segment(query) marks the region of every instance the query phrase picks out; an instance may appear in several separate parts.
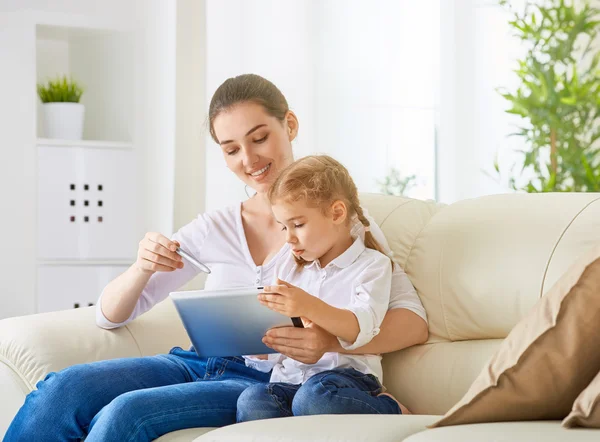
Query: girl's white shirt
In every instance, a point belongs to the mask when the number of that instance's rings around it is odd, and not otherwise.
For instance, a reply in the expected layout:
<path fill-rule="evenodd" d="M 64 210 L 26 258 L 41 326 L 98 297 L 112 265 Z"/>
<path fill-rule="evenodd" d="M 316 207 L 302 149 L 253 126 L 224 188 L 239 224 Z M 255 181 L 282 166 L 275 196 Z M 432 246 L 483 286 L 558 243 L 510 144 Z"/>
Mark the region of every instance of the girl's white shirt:
<path fill-rule="evenodd" d="M 277 254 L 261 265 L 255 265 L 249 250 L 242 222 L 241 203 L 234 206 L 201 214 L 194 220 L 172 235 L 172 239 L 178 241 L 184 249 L 212 269 L 205 282 L 205 289 L 222 289 L 226 288 L 270 285 L 276 280 L 276 269 L 283 267 L 291 252 L 288 244 L 284 245 Z M 101 309 L 102 293 L 97 303 L 96 320 L 98 326 L 107 329 L 117 328 L 126 324 L 152 308 L 157 303 L 167 298 L 170 292 L 177 290 L 198 275 L 199 270 L 186 262 L 184 268 L 169 272 L 158 272 L 153 274 L 143 291 L 130 317 L 121 323 L 113 323 L 106 318 Z M 412 311 L 427 321 L 426 312 L 411 282 L 400 266 L 396 265 L 392 275 L 391 288 L 388 308 L 404 308 Z M 381 230 L 366 212 L 365 214 L 371 223 L 371 232 L 384 248 L 387 254 L 391 254 L 388 244 Z M 364 238 L 364 227 L 358 222 L 352 229 L 353 235 Z"/>
<path fill-rule="evenodd" d="M 369 343 L 378 333 L 389 304 L 392 275 L 392 265 L 389 257 L 375 250 L 366 248 L 361 237 L 356 237 L 352 245 L 323 268 L 317 260 L 298 268 L 293 256 L 289 253 L 278 272 L 280 278 L 335 307 L 351 311 L 356 317 L 360 330 L 355 342 L 338 341 L 347 350 L 353 350 Z M 272 369 L 271 382 L 302 384 L 317 373 L 338 368 L 352 368 L 362 373 L 375 375 L 382 382 L 381 355 L 352 355 L 330 352 L 324 354 L 316 364 L 304 364 L 283 355 L 269 355 L 268 360 L 258 360 L 252 357 L 246 357 L 246 364 L 261 371 L 267 372 Z"/>

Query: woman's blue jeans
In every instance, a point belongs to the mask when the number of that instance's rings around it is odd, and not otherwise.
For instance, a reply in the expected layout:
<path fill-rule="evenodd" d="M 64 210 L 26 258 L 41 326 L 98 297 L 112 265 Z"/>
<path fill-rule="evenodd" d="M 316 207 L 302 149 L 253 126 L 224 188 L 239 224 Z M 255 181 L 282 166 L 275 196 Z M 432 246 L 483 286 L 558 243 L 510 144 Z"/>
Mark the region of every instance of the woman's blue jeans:
<path fill-rule="evenodd" d="M 199 358 L 195 352 L 174 348 L 168 355 L 110 360 L 72 366 L 57 373 L 51 373 L 37 384 L 37 389 L 30 393 L 8 429 L 4 441 L 75 441 L 86 437 L 86 442 L 149 441 L 176 430 L 197 427 L 217 427 L 235 423 L 237 399 L 244 390 L 254 384 L 264 384 L 269 381 L 270 373 L 263 373 L 245 366 L 244 358 Z"/>
<path fill-rule="evenodd" d="M 247 388 L 240 396 L 237 403 L 237 422 L 292 416 L 331 414 L 402 414 L 396 401 L 386 395 L 378 396 L 382 391 L 382 387 L 378 380 L 375 376 L 361 373 L 350 368 L 320 372 L 301 385 L 282 383 L 255 384 Z"/>

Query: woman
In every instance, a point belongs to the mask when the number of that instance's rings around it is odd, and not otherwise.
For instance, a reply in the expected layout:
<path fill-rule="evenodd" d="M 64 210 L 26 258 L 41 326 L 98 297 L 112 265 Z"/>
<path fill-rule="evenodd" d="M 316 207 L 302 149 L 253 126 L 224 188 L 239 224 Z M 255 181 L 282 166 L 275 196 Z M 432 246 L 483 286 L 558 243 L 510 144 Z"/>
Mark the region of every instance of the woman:
<path fill-rule="evenodd" d="M 180 230 L 170 239 L 158 233 L 147 233 L 140 243 L 136 263 L 106 286 L 98 301 L 97 324 L 104 328 L 119 327 L 143 313 L 198 274 L 192 266 L 185 265 L 174 249 L 180 245 L 209 266 L 212 271 L 205 284 L 209 288 L 272 283 L 277 261 L 291 251 L 285 241 L 285 234 L 273 219 L 266 192 L 281 170 L 293 161 L 292 142 L 298 134 L 298 118 L 288 107 L 286 99 L 272 83 L 257 75 L 243 75 L 226 80 L 213 95 L 209 111 L 210 133 L 221 149 L 228 168 L 258 193 L 240 205 L 204 214 Z M 255 361 L 239 357 L 223 358 L 199 358 L 195 352 L 174 348 L 168 355 L 110 360 L 73 366 L 58 373 L 50 373 L 27 398 L 8 430 L 6 440 L 15 441 L 78 440 L 87 435 L 86 441 L 151 440 L 169 432 L 185 428 L 228 425 L 236 421 L 236 400 L 246 388 L 256 383 L 268 383 L 269 375 L 253 368 Z M 393 274 L 390 308 L 382 324 L 380 333 L 367 345 L 351 352 L 359 354 L 387 353 L 423 342 L 428 338 L 424 309 L 406 275 L 398 268 Z M 290 327 L 270 330 L 263 341 L 273 349 L 300 362 L 315 363 L 326 352 L 343 351 L 337 339 L 320 328 L 314 326 L 304 329 Z M 373 233 L 383 245 L 388 243 L 371 219 Z M 346 406 L 340 412 L 355 412 Z"/>

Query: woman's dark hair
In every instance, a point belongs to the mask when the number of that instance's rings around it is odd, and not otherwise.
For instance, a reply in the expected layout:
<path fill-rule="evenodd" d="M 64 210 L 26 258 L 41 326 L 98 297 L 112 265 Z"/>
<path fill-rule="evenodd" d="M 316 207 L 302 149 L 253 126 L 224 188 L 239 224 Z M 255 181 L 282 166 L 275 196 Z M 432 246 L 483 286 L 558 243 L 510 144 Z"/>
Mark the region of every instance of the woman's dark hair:
<path fill-rule="evenodd" d="M 214 121 L 221 112 L 226 111 L 238 104 L 247 102 L 251 102 L 259 104 L 263 106 L 267 113 L 281 121 L 283 121 L 289 109 L 287 101 L 279 89 L 270 81 L 256 74 L 246 74 L 230 78 L 220 85 L 212 97 L 209 109 L 209 128 L 211 136 L 215 142 L 219 143 L 214 130 Z"/>

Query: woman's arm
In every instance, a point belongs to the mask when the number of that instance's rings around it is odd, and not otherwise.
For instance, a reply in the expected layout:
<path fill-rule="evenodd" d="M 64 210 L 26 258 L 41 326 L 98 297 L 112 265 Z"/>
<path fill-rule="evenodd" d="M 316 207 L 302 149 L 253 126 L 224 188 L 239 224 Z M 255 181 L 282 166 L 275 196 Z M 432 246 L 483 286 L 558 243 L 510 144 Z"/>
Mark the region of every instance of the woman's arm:
<path fill-rule="evenodd" d="M 408 309 L 398 308 L 387 311 L 380 329 L 380 333 L 376 336 L 367 344 L 354 350 L 344 350 L 336 339 L 335 342 L 335 348 L 328 350 L 338 352 L 352 354 L 382 354 L 397 351 L 417 344 L 421 344 L 427 341 L 428 337 L 428 330 L 427 323 L 418 315 Z"/>
<path fill-rule="evenodd" d="M 309 364 L 315 363 L 327 352 L 342 352 L 341 346 L 337 338 L 314 323 L 305 328 L 283 327 L 269 330 L 263 340 L 265 344 L 276 351 L 301 362 Z M 343 352 L 353 354 L 378 354 L 396 351 L 426 342 L 428 335 L 427 323 L 418 315 L 407 309 L 397 308 L 387 312 L 380 328 L 380 333 L 364 346 L 354 350 Z"/>
<path fill-rule="evenodd" d="M 174 250 L 181 245 L 176 241 L 172 241 L 159 233 L 153 232 L 146 234 L 144 238 L 139 244 L 137 260 L 131 267 L 108 284 L 103 291 L 98 304 L 98 324 L 108 321 L 109 325 L 121 324 L 130 318 L 136 307 L 145 287 L 156 272 L 172 272 L 183 267 L 182 259 Z"/>

